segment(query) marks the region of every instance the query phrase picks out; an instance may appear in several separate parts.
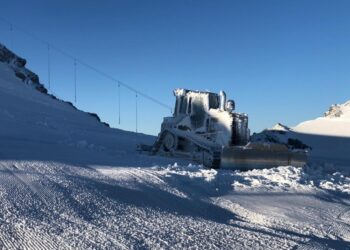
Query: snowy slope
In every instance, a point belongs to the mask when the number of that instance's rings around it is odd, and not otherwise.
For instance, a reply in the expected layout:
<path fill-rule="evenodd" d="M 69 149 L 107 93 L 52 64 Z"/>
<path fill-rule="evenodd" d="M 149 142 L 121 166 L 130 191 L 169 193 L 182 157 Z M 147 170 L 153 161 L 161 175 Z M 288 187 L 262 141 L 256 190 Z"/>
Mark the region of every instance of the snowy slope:
<path fill-rule="evenodd" d="M 208 169 L 183 162 L 174 163 L 174 159 L 169 159 L 140 155 L 134 151 L 137 143 L 151 143 L 155 137 L 108 128 L 93 117 L 41 92 L 34 86 L 23 81 L 14 74 L 13 67 L 6 63 L 0 63 L 0 249 L 240 249 L 350 249 L 350 178 L 341 172 L 325 173 L 319 168 L 300 169 L 288 166 L 265 170 L 257 170 L 245 172 Z"/>
<path fill-rule="evenodd" d="M 271 142 L 278 141 L 287 144 L 289 139 L 296 139 L 309 147 L 309 164 L 324 167 L 331 171 L 343 171 L 350 172 L 350 106 L 350 101 L 343 104 L 332 105 L 326 113 L 324 117 L 316 118 L 316 119 L 303 122 L 293 128 L 280 124 L 275 125 L 273 128 L 265 130 L 258 134 L 253 135 L 253 140 L 260 141 L 267 141 Z"/>
<path fill-rule="evenodd" d="M 312 163 L 324 165 L 331 169 L 339 170 L 343 169 L 350 173 L 350 101 L 346 102 L 346 103 L 338 105 L 332 105 L 323 117 L 301 123 L 292 129 L 292 134 L 312 147 L 314 149 L 310 152 Z"/>
<path fill-rule="evenodd" d="M 306 121 L 294 127 L 294 131 L 301 133 L 317 134 L 322 135 L 329 136 L 350 137 L 350 101 L 343 104 L 332 105 L 329 110 L 326 112 L 324 117 L 321 117 L 314 120 Z"/>
<path fill-rule="evenodd" d="M 81 161 L 85 158 L 85 154 L 89 155 L 92 149 L 95 153 L 102 152 L 108 153 L 111 155 L 134 154 L 137 142 L 152 143 L 154 137 L 134 133 L 115 129 L 109 129 L 103 124 L 97 121 L 96 118 L 84 112 L 77 110 L 72 106 L 67 103 L 54 99 L 47 95 L 41 93 L 29 85 L 25 84 L 13 74 L 13 69 L 6 64 L 0 63 L 0 121 L 1 125 L 0 136 L 2 139 L 0 142 L 0 157 L 7 159 L 43 159 L 52 160 L 64 158 L 73 160 L 78 157 L 70 157 L 76 153 L 82 154 Z M 34 146 L 37 150 L 28 151 L 28 147 Z M 69 149 L 69 154 L 61 155 L 67 151 L 62 149 Z M 107 157 L 104 161 L 109 161 Z"/>

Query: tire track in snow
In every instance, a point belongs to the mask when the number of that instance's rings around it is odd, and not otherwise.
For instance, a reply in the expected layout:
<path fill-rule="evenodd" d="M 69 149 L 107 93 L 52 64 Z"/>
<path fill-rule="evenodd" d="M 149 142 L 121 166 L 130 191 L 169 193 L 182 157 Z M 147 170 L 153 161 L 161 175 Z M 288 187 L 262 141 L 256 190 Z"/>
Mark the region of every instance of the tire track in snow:
<path fill-rule="evenodd" d="M 42 185 L 42 183 L 47 182 L 53 182 L 49 177 L 56 174 L 52 173 L 45 175 L 45 173 L 37 173 L 35 164 L 26 164 L 22 165 L 18 164 L 15 164 L 5 168 L 10 172 L 12 176 L 17 178 L 17 180 L 36 196 L 41 201 L 46 205 L 48 210 L 54 214 L 59 216 L 60 218 L 52 219 L 50 223 L 52 227 L 62 228 L 62 225 L 60 223 L 64 224 L 68 223 L 74 227 L 75 224 L 76 228 L 81 228 L 78 232 L 79 238 L 83 237 L 80 247 L 84 248 L 88 248 L 90 246 L 95 246 L 102 242 L 107 241 L 112 242 L 113 245 L 119 249 L 127 249 L 127 247 L 119 242 L 112 236 L 106 232 L 100 229 L 92 223 L 75 218 L 71 216 L 66 216 L 61 214 L 57 214 L 55 209 L 51 207 L 55 205 L 53 196 L 58 195 L 51 188 L 47 188 L 46 185 Z M 33 175 L 41 176 L 39 182 L 33 178 Z M 61 199 L 60 205 L 67 205 L 64 199 Z M 71 210 L 71 207 L 68 206 L 63 208 L 67 210 L 67 212 Z M 72 176 L 71 172 L 63 171 L 65 173 Z M 87 234 L 90 233 L 94 235 L 94 238 Z M 41 172 L 42 172 L 45 166 L 38 166 L 42 167 Z M 61 177 L 60 181 L 62 181 L 64 173 Z M 14 165 L 14 168 L 11 172 L 11 169 Z M 88 232 L 84 229 L 89 229 L 89 232 Z M 66 245 L 65 249 L 70 247 Z M 51 169 L 54 169 L 53 165 Z M 77 187 L 74 186 L 70 188 Z M 57 178 L 57 172 L 56 175 Z"/>
<path fill-rule="evenodd" d="M 42 185 L 39 186 L 38 184 L 33 182 L 32 178 L 29 177 L 30 173 L 24 171 L 19 170 L 19 169 L 16 165 L 12 165 L 12 169 L 8 168 L 9 171 L 16 177 L 34 193 L 47 207 L 50 207 L 50 203 L 51 205 L 53 201 L 53 194 L 51 190 Z M 33 175 L 36 173 L 31 173 Z"/>
<path fill-rule="evenodd" d="M 168 185 L 164 180 L 159 177 L 159 172 L 155 170 L 144 169 L 134 168 L 117 168 L 113 169 L 101 167 L 98 171 L 105 175 L 115 180 L 119 185 L 129 180 L 129 182 L 135 182 L 137 188 L 137 184 L 143 184 L 147 185 L 156 186 L 161 189 L 164 189 L 156 184 Z M 262 243 L 264 238 L 265 240 L 269 232 L 263 229 L 259 226 L 253 234 L 256 239 L 253 243 L 249 242 L 253 246 L 260 245 L 265 245 L 264 249 L 270 249 L 267 244 Z M 274 240 L 274 248 L 283 249 L 289 249 L 291 245 L 295 244 L 293 239 L 288 239 L 286 244 L 285 240 L 281 240 L 284 236 L 281 235 L 281 239 Z M 232 228 L 225 230 L 230 230 L 234 229 L 237 235 L 239 231 L 243 231 L 242 234 L 250 232 L 251 228 L 243 229 L 245 228 L 238 228 L 233 225 Z M 199 228 L 201 229 L 196 233 L 201 234 L 208 236 L 206 231 L 212 230 L 203 225 Z M 222 249 L 223 244 L 213 242 L 210 248 L 215 249 Z M 208 224 L 212 226 L 217 226 L 216 223 L 212 224 L 213 223 L 206 220 L 200 218 L 200 225 L 203 221 L 203 223 Z M 181 238 L 185 239 L 189 238 L 193 238 L 193 235 L 184 232 Z M 243 241 L 242 246 L 245 244 L 243 238 L 236 241 L 235 246 L 241 245 L 239 241 Z M 155 231 L 151 222 L 149 227 L 145 227 L 143 228 Z M 171 246 L 171 240 L 169 241 L 166 240 L 161 243 Z M 193 229 L 195 225 L 191 225 L 190 228 L 187 226 L 178 227 L 180 228 L 185 227 L 186 229 Z M 202 243 L 210 242 L 208 238 Z M 161 223 L 165 224 L 165 220 Z M 289 247 L 285 247 L 287 243 Z M 171 217 L 170 213 L 168 216 Z M 196 225 L 198 222 L 196 220 Z M 274 230 L 269 230 L 272 232 Z M 173 236 L 175 237 L 175 233 Z"/>
<path fill-rule="evenodd" d="M 25 223 L 25 218 L 21 211 L 24 205 L 28 205 L 26 202 L 32 193 L 23 182 L 19 180 L 5 164 L 0 163 L 0 184 L 1 188 L 6 190 L 7 195 L 2 200 L 3 209 L 1 211 L 4 218 L 1 224 L 0 236 L 0 240 L 3 244 L 3 247 L 7 249 L 59 249 L 59 246 L 55 240 L 49 235 L 36 226 Z"/>
<path fill-rule="evenodd" d="M 4 223 L 0 213 L 0 250 L 5 243 L 9 249 L 17 249 L 23 246 L 23 239 L 33 238 L 35 242 L 28 242 L 26 247 L 32 249 L 39 249 L 45 247 L 52 249 L 65 248 L 60 242 L 63 240 L 74 249 L 81 249 L 112 248 L 123 249 L 132 247 L 139 248 L 159 248 L 176 249 L 196 247 L 200 246 L 207 249 L 221 249 L 231 247 L 237 249 L 248 248 L 279 249 L 291 249 L 301 240 L 303 244 L 308 241 L 307 235 L 301 239 L 296 236 L 285 234 L 282 230 L 256 225 L 250 221 L 240 223 L 236 222 L 231 225 L 223 224 L 193 215 L 172 213 L 148 207 L 137 207 L 132 203 L 124 204 L 117 199 L 113 199 L 113 189 L 119 189 L 118 185 L 125 189 L 130 188 L 123 183 L 154 185 L 155 191 L 163 189 L 165 185 L 172 189 L 184 184 L 180 180 L 174 187 L 168 184 L 166 179 L 162 179 L 164 173 L 150 169 L 133 169 L 113 171 L 116 176 L 120 173 L 125 176 L 118 180 L 89 168 L 66 165 L 59 163 L 27 162 L 5 164 L 16 174 L 12 174 L 6 169 L 0 173 L 0 193 L 14 194 L 14 198 L 0 198 L 14 202 L 19 199 L 25 202 L 37 202 L 33 204 L 35 208 L 43 209 L 50 223 L 34 231 L 31 236 L 27 231 L 35 225 L 24 225 L 14 228 L 15 221 L 24 218 L 31 220 L 36 218 L 26 218 L 27 214 L 11 217 L 8 224 Z M 62 230 L 62 234 L 53 232 L 51 239 L 55 240 L 56 245 L 45 244 L 45 237 L 39 233 L 49 229 Z M 85 218 L 77 212 L 80 208 L 86 209 L 91 218 Z M 12 235 L 17 236 L 19 231 L 23 235 L 22 239 L 11 240 Z M 7 181 L 5 192 L 2 192 L 2 179 Z M 318 214 L 319 210 L 305 211 L 304 213 Z M 44 237 L 44 241 L 41 246 L 36 240 Z M 67 213 L 55 215 L 56 210 L 67 212 Z M 70 198 L 76 198 L 79 206 L 74 203 Z M 123 191 L 122 195 L 133 194 Z M 42 199 L 51 206 L 46 206 Z M 109 189 L 106 194 L 103 189 Z M 17 234 L 10 234 L 11 230 Z M 296 232 L 295 228 L 290 232 Z M 17 245 L 9 245 L 13 242 Z M 30 194 L 29 198 L 24 195 Z M 297 226 L 303 227 L 302 223 Z M 314 243 L 310 242 L 309 247 Z M 5 173 L 6 177 L 1 177 Z"/>
<path fill-rule="evenodd" d="M 345 240 L 350 242 L 350 225 L 344 221 L 343 222 L 342 217 L 350 210 L 347 208 L 342 210 L 339 214 L 339 212 L 332 210 L 334 209 L 328 210 L 320 209 L 319 211 L 322 223 L 323 224 L 327 226 L 326 230 L 326 236 L 332 236 L 329 238 L 332 238 L 340 240 Z M 317 220 L 313 223 L 317 224 Z M 338 210 L 340 209 L 339 207 Z"/>
<path fill-rule="evenodd" d="M 346 224 L 350 226 L 350 208 L 346 208 L 348 209 L 344 209 L 337 217 L 337 219 L 338 219 Z"/>
<path fill-rule="evenodd" d="M 189 198 L 186 194 L 182 192 L 175 187 L 170 185 L 160 177 L 161 175 L 155 170 L 144 169 L 136 168 L 124 168 L 112 169 L 96 168 L 94 170 L 102 174 L 105 178 L 109 178 L 113 183 L 117 182 L 116 185 L 128 185 L 133 187 L 137 187 L 141 184 L 142 185 L 146 185 L 156 189 L 159 189 L 172 194 L 179 197 L 184 198 Z"/>
<path fill-rule="evenodd" d="M 111 242 L 116 247 L 119 249 L 126 249 L 130 248 L 127 245 L 123 244 L 117 240 L 114 236 L 105 231 L 101 230 L 98 226 L 91 222 L 90 221 L 82 220 L 78 218 L 73 218 L 72 216 L 66 217 L 68 216 L 61 216 L 61 218 L 72 224 L 78 225 L 88 229 L 94 234 L 98 234 L 99 236 L 98 242 L 107 241 Z M 80 171 L 84 172 L 88 171 L 89 172 L 93 171 L 93 173 L 98 173 L 94 170 L 89 168 L 81 168 L 62 165 L 56 166 L 55 164 L 54 168 L 52 165 L 51 169 L 56 169 L 55 175 L 61 175 L 63 178 L 69 176 L 69 178 L 74 178 L 78 176 Z M 92 194 L 86 190 L 81 190 L 85 185 L 80 185 L 79 181 L 75 182 L 71 182 L 72 186 L 69 188 L 72 190 L 78 190 L 82 193 L 87 193 L 90 195 Z M 95 245 L 97 245 L 96 241 L 88 235 L 83 239 Z M 56 181 L 48 178 L 53 175 L 43 176 L 43 177 L 48 179 L 48 181 L 54 182 Z M 96 196 L 90 200 L 97 201 Z M 67 208 L 68 210 L 73 209 L 68 206 Z"/>

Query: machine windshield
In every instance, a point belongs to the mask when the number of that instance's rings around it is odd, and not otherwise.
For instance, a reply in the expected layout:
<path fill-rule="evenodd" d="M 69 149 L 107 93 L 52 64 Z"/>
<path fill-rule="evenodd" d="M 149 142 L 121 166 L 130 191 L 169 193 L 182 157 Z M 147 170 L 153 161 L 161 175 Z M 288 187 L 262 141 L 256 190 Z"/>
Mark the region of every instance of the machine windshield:
<path fill-rule="evenodd" d="M 209 109 L 215 109 L 219 108 L 219 100 L 217 95 L 215 94 L 211 94 L 213 93 L 209 94 Z"/>

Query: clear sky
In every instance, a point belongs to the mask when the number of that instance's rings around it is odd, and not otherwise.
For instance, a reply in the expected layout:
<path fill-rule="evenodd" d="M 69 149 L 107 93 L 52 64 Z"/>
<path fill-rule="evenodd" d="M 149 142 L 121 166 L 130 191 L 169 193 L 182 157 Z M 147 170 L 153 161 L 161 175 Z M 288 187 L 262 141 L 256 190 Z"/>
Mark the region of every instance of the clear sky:
<path fill-rule="evenodd" d="M 172 89 L 179 87 L 217 92 L 223 90 L 236 101 L 237 111 L 249 113 L 251 131 L 259 131 L 280 122 L 292 127 L 302 121 L 321 116 L 332 103 L 341 103 L 350 100 L 350 1 L 298 0 L 283 1 L 185 0 L 96 0 L 33 0 L 29 1 L 11 0 L 2 0 L 0 16 L 75 56 L 112 75 L 139 90 L 171 106 L 175 104 Z M 121 93 L 121 125 L 118 124 L 118 97 L 116 84 L 78 64 L 78 107 L 98 114 L 113 126 L 131 130 L 135 130 L 135 95 L 124 88 Z M 28 66 L 40 75 L 42 82 L 47 83 L 47 48 L 15 29 L 12 33 L 6 23 L 0 22 L 0 41 L 29 60 Z M 73 61 L 52 50 L 51 57 L 51 90 L 60 97 L 69 100 L 74 100 L 74 74 Z M 162 117 L 169 114 L 167 110 L 141 98 L 138 103 L 139 111 L 139 131 L 156 134 L 159 130 Z"/>

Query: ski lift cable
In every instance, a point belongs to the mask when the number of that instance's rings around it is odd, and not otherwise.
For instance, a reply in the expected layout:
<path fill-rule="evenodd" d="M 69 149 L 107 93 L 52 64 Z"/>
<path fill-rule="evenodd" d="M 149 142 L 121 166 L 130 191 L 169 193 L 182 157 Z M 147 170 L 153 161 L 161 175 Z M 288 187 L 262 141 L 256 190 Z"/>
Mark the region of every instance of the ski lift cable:
<path fill-rule="evenodd" d="M 87 63 L 82 60 L 81 60 L 69 53 L 59 48 L 35 35 L 16 25 L 14 25 L 9 21 L 8 20 L 3 18 L 4 17 L 0 17 L 0 20 L 8 24 L 13 28 L 15 28 L 25 34 L 34 39 L 39 41 L 44 44 L 48 46 L 49 45 L 51 49 L 55 50 L 65 56 L 88 68 L 104 77 L 113 81 L 118 81 L 121 86 L 131 91 L 132 92 L 136 92 L 141 96 L 144 98 L 149 100 L 171 111 L 172 109 L 173 108 L 166 104 L 150 96 L 149 95 L 139 91 L 131 86 L 121 81 L 106 73 Z M 49 84 L 50 86 L 50 81 Z"/>

